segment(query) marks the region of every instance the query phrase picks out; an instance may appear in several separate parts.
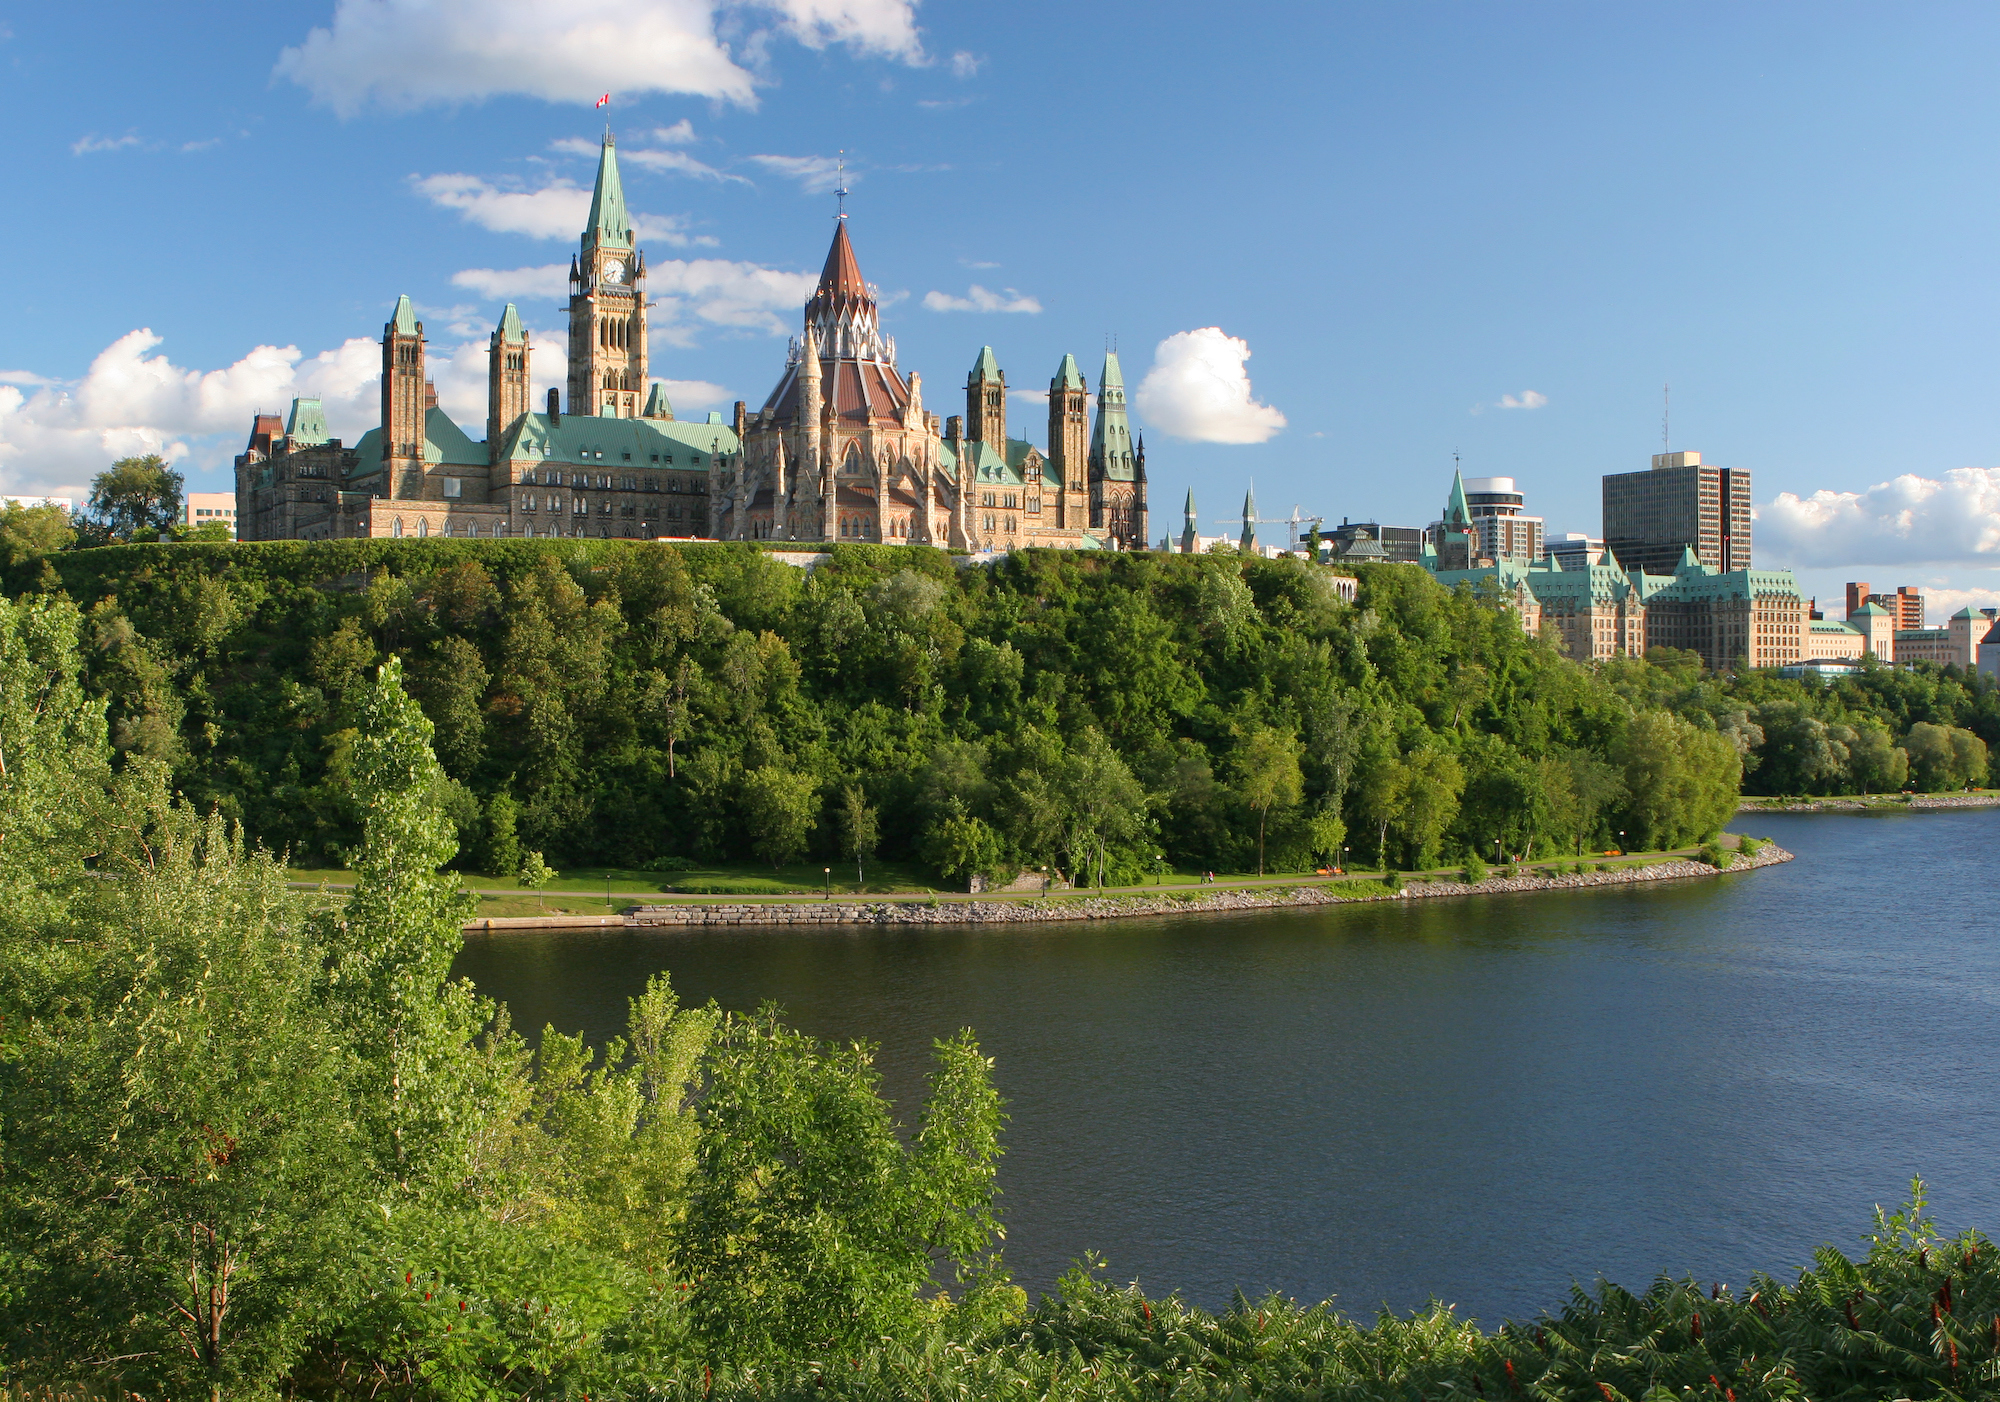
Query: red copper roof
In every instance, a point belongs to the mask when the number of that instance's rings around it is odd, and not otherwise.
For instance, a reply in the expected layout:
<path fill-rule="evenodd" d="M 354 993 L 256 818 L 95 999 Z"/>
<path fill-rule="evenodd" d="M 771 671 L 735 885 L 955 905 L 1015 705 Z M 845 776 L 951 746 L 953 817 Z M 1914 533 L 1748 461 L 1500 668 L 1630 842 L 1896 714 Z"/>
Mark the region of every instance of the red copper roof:
<path fill-rule="evenodd" d="M 821 358 L 821 391 L 823 400 L 831 402 L 837 416 L 845 423 L 859 428 L 872 422 L 879 426 L 898 426 L 909 399 L 909 389 L 896 368 L 877 361 Z M 798 366 L 791 366 L 766 403 L 778 423 L 790 424 L 797 420 L 799 395 Z"/>
<path fill-rule="evenodd" d="M 837 226 L 813 301 L 817 304 L 847 300 L 858 301 L 871 301 L 866 284 L 863 279 L 843 220 Z"/>

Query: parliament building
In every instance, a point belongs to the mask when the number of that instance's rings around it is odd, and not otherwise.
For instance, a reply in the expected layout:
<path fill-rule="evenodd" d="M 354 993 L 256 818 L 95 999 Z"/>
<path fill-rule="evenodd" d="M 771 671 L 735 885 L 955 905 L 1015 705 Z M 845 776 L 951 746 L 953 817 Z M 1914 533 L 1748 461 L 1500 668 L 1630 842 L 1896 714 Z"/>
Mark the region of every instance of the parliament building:
<path fill-rule="evenodd" d="M 985 553 L 1024 547 L 1143 549 L 1148 538 L 1144 444 L 1130 433 L 1118 356 L 1106 354 L 1095 406 L 1075 357 L 1064 354 L 1049 387 L 1047 450 L 1007 434 L 1007 381 L 990 347 L 980 350 L 966 382 L 966 413 L 943 418 L 923 408 L 920 375 L 897 368 L 894 340 L 881 332 L 876 295 L 861 276 L 843 216 L 777 386 L 754 416 L 740 400 L 731 419 L 677 420 L 662 385 L 648 378 L 646 268 L 625 209 L 613 138 L 605 136 L 588 221 L 570 272 L 567 398 L 552 389 L 541 412 L 530 403 L 530 337 L 511 303 L 490 338 L 485 440 L 476 442 L 440 408 L 426 369 L 426 336 L 406 295 L 382 330 L 381 420 L 350 447 L 330 434 L 318 399 L 296 398 L 285 416 L 258 414 L 235 466 L 240 540 L 352 537 L 633 537 L 927 544 Z"/>

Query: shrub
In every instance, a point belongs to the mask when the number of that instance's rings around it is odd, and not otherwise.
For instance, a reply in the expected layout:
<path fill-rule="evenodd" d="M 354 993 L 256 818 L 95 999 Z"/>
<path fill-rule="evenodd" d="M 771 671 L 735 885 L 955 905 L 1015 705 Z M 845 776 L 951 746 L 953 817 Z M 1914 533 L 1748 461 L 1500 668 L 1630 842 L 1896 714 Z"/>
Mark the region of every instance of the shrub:
<path fill-rule="evenodd" d="M 1595 864 L 1595 871 L 1601 873 L 1608 873 L 1613 869 L 1611 863 L 1601 861 Z"/>
<path fill-rule="evenodd" d="M 1740 838 L 1738 851 L 1746 860 L 1755 858 L 1767 844 L 1767 840 L 1745 836 Z"/>
<path fill-rule="evenodd" d="M 643 865 L 642 870 L 657 873 L 692 871 L 699 869 L 699 864 L 691 859 L 673 855 L 657 856 Z"/>
<path fill-rule="evenodd" d="M 1465 884 L 1478 884 L 1487 879 L 1488 869 L 1478 855 L 1473 855 L 1466 863 L 1463 869 L 1462 876 Z"/>
<path fill-rule="evenodd" d="M 1399 872 L 1389 870 L 1382 878 L 1382 884 L 1391 891 L 1400 891 L 1404 883 L 1403 875 Z"/>
<path fill-rule="evenodd" d="M 1700 848 L 1699 859 L 1709 865 L 1719 870 L 1727 869 L 1733 860 L 1735 855 L 1733 851 L 1723 848 L 1717 842 L 1708 842 Z"/>
<path fill-rule="evenodd" d="M 540 851 L 532 850 L 523 855 L 518 875 L 519 884 L 525 889 L 538 890 L 547 886 L 558 874 L 547 865 Z"/>

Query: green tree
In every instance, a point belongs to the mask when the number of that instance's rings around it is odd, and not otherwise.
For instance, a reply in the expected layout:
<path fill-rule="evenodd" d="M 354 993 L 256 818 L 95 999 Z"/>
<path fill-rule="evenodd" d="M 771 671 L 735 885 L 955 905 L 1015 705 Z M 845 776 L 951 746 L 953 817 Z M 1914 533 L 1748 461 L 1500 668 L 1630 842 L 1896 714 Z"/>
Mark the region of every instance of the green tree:
<path fill-rule="evenodd" d="M 750 840 L 751 851 L 777 868 L 804 854 L 815 816 L 816 800 L 815 785 L 812 778 L 772 763 L 746 773 L 740 787 L 739 804 L 743 826 Z"/>
<path fill-rule="evenodd" d="M 867 1046 L 828 1046 L 782 1026 L 769 1008 L 754 1016 L 727 1018 L 717 1031 L 699 1109 L 699 1142 L 684 1234 L 677 1254 L 678 1278 L 692 1282 L 687 1309 L 709 1354 L 732 1361 L 842 1357 L 880 1347 L 883 1338 L 911 1337 L 939 1269 L 983 1283 L 995 1280 L 993 1176 L 1003 1112 L 985 1061 L 969 1033 L 938 1045 L 924 1115 L 910 1146 L 899 1138 Z"/>
<path fill-rule="evenodd" d="M 1704 842 L 1720 831 L 1737 806 L 1742 763 L 1734 745 L 1725 736 L 1698 728 L 1682 718 L 1662 712 L 1642 712 L 1634 716 L 1614 749 L 1613 758 L 1621 766 L 1626 793 L 1623 810 L 1630 845 L 1639 848 L 1671 848 Z"/>
<path fill-rule="evenodd" d="M 493 795 L 486 805 L 483 859 L 483 869 L 495 878 L 504 879 L 522 871 L 522 855 L 517 831 L 518 807 L 509 793 L 503 789 Z"/>
<path fill-rule="evenodd" d="M 1087 728 L 1060 761 L 1055 785 L 1062 811 L 1062 842 L 1073 874 L 1088 873 L 1094 859 L 1097 885 L 1103 885 L 1106 844 L 1122 844 L 1136 839 L 1144 830 L 1145 794 L 1130 769 L 1102 733 L 1093 727 Z"/>
<path fill-rule="evenodd" d="M 1849 743 L 1849 780 L 1853 791 L 1864 795 L 1876 792 L 1894 792 L 1902 788 L 1908 776 L 1909 756 L 1903 749 L 1896 747 L 1887 728 L 1872 720 L 1862 719 L 1852 727 L 1853 738 Z"/>
<path fill-rule="evenodd" d="M 841 806 L 838 811 L 843 853 L 856 864 L 858 886 L 864 882 L 862 863 L 874 854 L 879 836 L 876 810 L 866 803 L 865 793 L 857 786 L 849 785 L 843 790 Z"/>
<path fill-rule="evenodd" d="M 113 537 L 123 540 L 171 530 L 179 521 L 182 508 L 184 479 L 159 454 L 120 459 L 93 480 L 87 508 Z"/>
<path fill-rule="evenodd" d="M 28 506 L 11 501 L 0 508 L 0 568 L 12 569 L 68 548 L 77 539 L 74 524 L 67 509 L 55 504 Z"/>
<path fill-rule="evenodd" d="M 1289 732 L 1263 725 L 1252 726 L 1240 737 L 1231 752 L 1231 776 L 1236 791 L 1258 819 L 1258 876 L 1264 875 L 1265 834 L 1269 815 L 1273 807 L 1288 808 L 1302 801 L 1304 777 L 1299 763 L 1300 747 L 1297 738 Z"/>
<path fill-rule="evenodd" d="M 949 881 L 966 881 L 974 874 L 990 876 L 998 871 L 1002 857 L 1002 845 L 998 834 L 983 820 L 967 813 L 963 805 L 954 800 L 928 824 L 920 839 L 919 854 L 925 862 Z"/>

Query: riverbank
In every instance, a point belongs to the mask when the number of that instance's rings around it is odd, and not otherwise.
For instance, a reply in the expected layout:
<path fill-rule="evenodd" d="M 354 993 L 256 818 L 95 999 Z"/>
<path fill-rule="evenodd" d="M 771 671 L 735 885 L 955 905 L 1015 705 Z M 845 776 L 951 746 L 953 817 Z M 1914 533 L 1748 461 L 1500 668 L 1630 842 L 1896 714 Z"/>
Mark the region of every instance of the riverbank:
<path fill-rule="evenodd" d="M 1409 880 L 1393 891 L 1379 879 L 1347 878 L 1266 888 L 1241 888 L 1119 896 L 1059 895 L 1005 899 L 751 903 L 684 903 L 634 906 L 621 915 L 496 918 L 468 922 L 468 934 L 557 928 L 640 929 L 848 925 L 951 925 L 1115 919 L 1171 915 L 1218 914 L 1340 904 L 1532 892 L 1722 876 L 1792 860 L 1792 853 L 1768 843 L 1752 858 L 1737 857 L 1726 871 L 1689 859 L 1671 859 L 1607 871 L 1538 876 L 1489 876 L 1485 881 Z"/>
<path fill-rule="evenodd" d="M 2000 806 L 2000 793 L 1975 792 L 1958 794 L 1841 796 L 1807 799 L 1757 799 L 1739 803 L 1738 813 L 1895 811 L 1972 808 Z"/>

